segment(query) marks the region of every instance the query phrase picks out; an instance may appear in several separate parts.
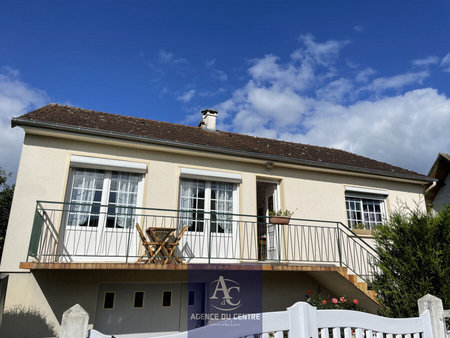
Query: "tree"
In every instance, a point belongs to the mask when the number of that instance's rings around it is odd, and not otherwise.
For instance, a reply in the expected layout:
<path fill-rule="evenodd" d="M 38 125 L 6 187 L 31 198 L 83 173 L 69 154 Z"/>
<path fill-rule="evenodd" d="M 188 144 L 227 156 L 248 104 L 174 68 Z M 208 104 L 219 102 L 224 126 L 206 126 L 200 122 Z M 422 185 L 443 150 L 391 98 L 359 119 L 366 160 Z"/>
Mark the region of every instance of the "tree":
<path fill-rule="evenodd" d="M 418 315 L 417 303 L 418 299 L 428 293 L 442 299 L 445 308 L 450 308 L 450 207 L 447 206 L 438 214 L 416 210 L 404 210 L 394 213 L 388 223 L 378 227 L 375 231 L 375 238 L 377 243 L 379 258 L 377 265 L 379 269 L 374 278 L 373 287 L 377 292 L 381 305 L 380 314 L 390 317 L 409 317 Z"/>
<path fill-rule="evenodd" d="M 6 234 L 6 230 L 7 228 L 12 201 L 14 190 L 14 185 L 10 186 L 6 183 L 7 179 L 10 175 L 0 168 L 0 259 L 2 255 L 3 246 Z"/>

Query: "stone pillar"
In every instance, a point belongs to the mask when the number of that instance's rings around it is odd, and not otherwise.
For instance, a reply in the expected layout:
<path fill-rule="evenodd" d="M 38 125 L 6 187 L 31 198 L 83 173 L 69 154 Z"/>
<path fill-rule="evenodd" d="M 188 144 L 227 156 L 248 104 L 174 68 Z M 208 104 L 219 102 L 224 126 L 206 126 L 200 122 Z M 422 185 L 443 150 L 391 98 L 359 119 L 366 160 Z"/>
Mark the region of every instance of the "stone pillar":
<path fill-rule="evenodd" d="M 442 300 L 430 294 L 427 294 L 418 300 L 419 316 L 426 310 L 430 310 L 431 324 L 434 338 L 446 338 L 446 332 L 444 314 L 443 305 Z"/>
<path fill-rule="evenodd" d="M 88 338 L 88 326 L 89 314 L 78 304 L 77 304 L 67 310 L 63 313 L 61 326 L 60 331 L 60 338 Z"/>

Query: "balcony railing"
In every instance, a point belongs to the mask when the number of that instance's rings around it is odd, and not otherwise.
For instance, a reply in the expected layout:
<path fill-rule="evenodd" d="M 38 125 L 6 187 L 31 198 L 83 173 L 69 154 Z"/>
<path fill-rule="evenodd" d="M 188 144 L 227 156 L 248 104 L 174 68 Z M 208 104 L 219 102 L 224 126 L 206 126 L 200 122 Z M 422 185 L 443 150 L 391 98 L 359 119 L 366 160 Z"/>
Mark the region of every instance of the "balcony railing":
<path fill-rule="evenodd" d="M 300 263 L 343 266 L 366 281 L 373 275 L 376 251 L 366 242 L 340 222 L 292 218 L 288 225 L 270 224 L 268 218 L 249 215 L 222 213 L 210 213 L 201 211 L 127 207 L 107 205 L 51 202 L 38 201 L 36 208 L 28 255 L 28 261 L 69 263 L 73 262 L 115 262 L 136 263 L 145 251 L 135 226 L 137 222 L 144 231 L 149 228 L 168 228 L 180 230 L 184 225 L 188 227 L 176 249 L 176 255 L 185 263 L 255 263 L 259 262 L 276 263 Z"/>

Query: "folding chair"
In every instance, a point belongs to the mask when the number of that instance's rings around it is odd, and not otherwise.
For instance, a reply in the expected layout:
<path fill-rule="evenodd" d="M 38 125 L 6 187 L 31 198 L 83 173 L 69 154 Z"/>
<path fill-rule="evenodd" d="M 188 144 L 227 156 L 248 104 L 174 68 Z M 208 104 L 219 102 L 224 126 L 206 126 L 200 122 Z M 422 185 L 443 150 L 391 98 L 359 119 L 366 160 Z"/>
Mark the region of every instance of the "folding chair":
<path fill-rule="evenodd" d="M 150 257 L 154 256 L 153 255 L 153 250 L 152 250 L 150 242 L 148 242 L 143 232 L 138 223 L 136 223 L 136 228 L 138 232 L 140 238 L 145 251 L 145 253 L 141 256 L 139 258 L 136 262 L 137 263 L 139 263 L 143 261 L 145 262 L 144 263 L 149 261 Z M 144 257 L 146 257 L 145 261 L 144 261 Z"/>
<path fill-rule="evenodd" d="M 187 225 L 182 228 L 178 234 L 174 239 L 169 245 L 170 249 L 169 250 L 167 258 L 164 260 L 164 264 L 168 264 L 169 259 L 174 259 L 177 263 L 182 263 L 182 261 L 178 256 L 175 251 L 180 241 L 187 229 L 188 229 L 189 225 Z"/>

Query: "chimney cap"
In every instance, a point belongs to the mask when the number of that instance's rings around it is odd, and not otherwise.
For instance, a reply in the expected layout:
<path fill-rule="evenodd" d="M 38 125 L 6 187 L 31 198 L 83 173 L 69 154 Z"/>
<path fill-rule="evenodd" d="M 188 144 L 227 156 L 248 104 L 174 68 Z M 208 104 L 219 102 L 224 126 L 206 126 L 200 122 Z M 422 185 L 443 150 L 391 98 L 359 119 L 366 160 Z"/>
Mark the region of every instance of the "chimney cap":
<path fill-rule="evenodd" d="M 205 115 L 209 113 L 214 114 L 218 114 L 218 111 L 211 109 L 207 108 L 209 109 L 205 109 L 200 112 L 204 115 Z"/>

